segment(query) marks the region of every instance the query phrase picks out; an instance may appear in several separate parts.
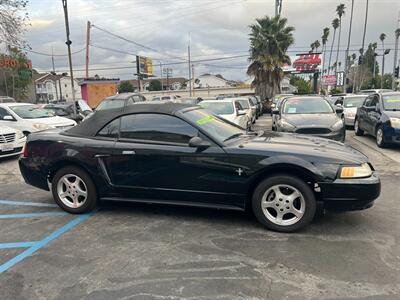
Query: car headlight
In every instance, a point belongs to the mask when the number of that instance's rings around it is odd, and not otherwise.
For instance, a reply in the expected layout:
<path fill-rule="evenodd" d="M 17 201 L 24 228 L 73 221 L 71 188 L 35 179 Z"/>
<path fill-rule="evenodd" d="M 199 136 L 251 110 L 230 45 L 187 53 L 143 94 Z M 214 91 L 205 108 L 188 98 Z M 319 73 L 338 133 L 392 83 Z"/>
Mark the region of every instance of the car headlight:
<path fill-rule="evenodd" d="M 25 136 L 22 131 L 18 130 L 14 130 L 16 131 L 16 135 L 17 139 L 21 139 L 25 137 Z"/>
<path fill-rule="evenodd" d="M 284 120 L 281 120 L 280 123 L 280 125 L 284 131 L 294 131 L 294 130 L 296 127 L 292 124 Z"/>
<path fill-rule="evenodd" d="M 341 168 L 340 174 L 340 178 L 346 179 L 351 178 L 361 178 L 370 177 L 372 174 L 372 170 L 369 165 L 370 164 L 365 163 L 359 166 L 346 166 Z"/>
<path fill-rule="evenodd" d="M 40 130 L 44 130 L 52 128 L 52 127 L 46 124 L 40 123 L 34 123 L 33 126 L 35 129 Z"/>
<path fill-rule="evenodd" d="M 355 114 L 351 112 L 347 112 L 349 113 L 345 113 L 345 117 L 352 118 L 356 117 L 355 116 Z"/>
<path fill-rule="evenodd" d="M 343 121 L 342 120 L 338 120 L 336 123 L 331 126 L 331 127 L 334 131 L 338 131 L 338 130 L 342 129 L 343 125 Z"/>
<path fill-rule="evenodd" d="M 392 128 L 400 128 L 400 118 L 390 118 L 390 123 Z"/>

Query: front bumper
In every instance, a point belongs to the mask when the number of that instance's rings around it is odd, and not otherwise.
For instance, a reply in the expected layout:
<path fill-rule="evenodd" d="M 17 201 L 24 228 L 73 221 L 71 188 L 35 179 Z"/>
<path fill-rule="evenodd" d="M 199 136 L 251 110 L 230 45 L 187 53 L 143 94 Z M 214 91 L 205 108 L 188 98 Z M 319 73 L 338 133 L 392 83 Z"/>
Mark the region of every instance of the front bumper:
<path fill-rule="evenodd" d="M 321 198 L 324 208 L 331 210 L 349 211 L 350 210 L 360 210 L 368 208 L 372 206 L 375 200 L 379 197 L 381 189 L 381 183 L 378 175 L 374 172 L 371 177 L 358 179 L 336 179 L 335 181 L 328 183 L 318 183 L 321 190 Z"/>
<path fill-rule="evenodd" d="M 8 151 L 4 151 L 0 150 L 0 158 L 5 157 L 7 157 L 19 155 L 23 152 L 23 147 L 26 141 L 26 140 L 25 136 L 24 138 L 16 140 L 13 144 L 13 149 Z"/>
<path fill-rule="evenodd" d="M 400 128 L 391 128 L 393 127 L 386 126 L 384 129 L 384 138 L 386 143 L 400 144 Z"/>

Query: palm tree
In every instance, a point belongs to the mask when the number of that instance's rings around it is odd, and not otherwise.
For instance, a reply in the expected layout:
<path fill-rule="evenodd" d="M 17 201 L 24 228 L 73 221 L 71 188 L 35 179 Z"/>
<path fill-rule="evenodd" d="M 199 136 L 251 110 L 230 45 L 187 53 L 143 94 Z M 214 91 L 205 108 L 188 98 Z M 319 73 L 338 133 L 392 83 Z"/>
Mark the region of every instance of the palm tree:
<path fill-rule="evenodd" d="M 313 53 L 315 48 L 315 42 L 314 42 L 310 44 L 310 49 L 311 47 L 310 53 Z"/>
<path fill-rule="evenodd" d="M 319 41 L 320 40 L 316 40 L 314 43 L 314 46 L 316 51 L 314 52 L 318 52 L 318 49 L 321 45 Z"/>
<path fill-rule="evenodd" d="M 332 21 L 332 26 L 334 30 L 334 31 L 331 47 L 329 59 L 329 62 L 328 66 L 332 65 L 331 64 L 331 60 L 333 49 L 335 39 L 336 31 L 339 26 L 339 20 L 340 19 L 336 18 Z"/>
<path fill-rule="evenodd" d="M 342 17 L 345 13 L 345 8 L 346 8 L 344 4 L 341 4 L 337 6 L 336 11 L 339 18 L 339 29 L 338 40 L 337 47 L 336 62 L 338 62 L 339 55 L 339 51 L 341 35 L 341 25 Z M 336 73 L 337 71 L 337 67 L 336 65 L 335 72 Z"/>
<path fill-rule="evenodd" d="M 380 40 L 382 44 L 382 48 L 383 52 L 385 49 L 384 45 L 384 41 L 386 37 L 386 34 L 385 33 L 381 33 L 379 37 Z"/>
<path fill-rule="evenodd" d="M 367 0 L 366 3 L 366 10 L 364 22 L 364 26 L 363 35 L 362 43 L 361 54 L 360 52 L 362 59 L 362 63 L 363 61 L 364 52 L 365 40 L 367 25 L 368 17 L 369 1 L 370 0 Z M 361 73 L 361 78 L 359 88 L 360 91 L 362 83 L 363 81 L 363 77 Z"/>
<path fill-rule="evenodd" d="M 347 75 L 349 66 L 348 67 L 350 57 L 349 54 L 349 50 L 351 38 L 352 28 L 353 16 L 354 0 L 352 0 L 351 3 L 351 11 L 350 18 L 349 29 L 347 45 L 345 55 L 345 61 L 344 70 L 346 79 L 347 79 Z M 346 81 L 348 80 L 345 80 L 343 90 L 345 93 L 347 88 L 346 85 Z"/>
<path fill-rule="evenodd" d="M 250 64 L 247 70 L 247 74 L 254 77 L 252 84 L 255 88 L 256 93 L 263 99 L 268 98 L 272 98 L 275 94 L 280 92 L 280 83 L 284 76 L 282 68 L 285 64 L 290 64 L 290 58 L 287 54 L 287 50 L 294 42 L 293 32 L 295 28 L 287 25 L 287 19 L 279 16 L 271 17 L 266 16 L 260 19 L 256 19 L 256 23 L 250 26 L 251 31 L 250 36 Z"/>
<path fill-rule="evenodd" d="M 382 44 L 383 55 L 382 56 L 382 67 L 381 84 L 381 90 L 383 87 L 384 72 L 385 56 L 385 50 L 384 41 L 386 37 L 386 35 L 385 33 L 381 33 L 379 37 L 380 40 Z"/>
<path fill-rule="evenodd" d="M 323 58 L 322 65 L 322 74 L 324 74 L 325 68 L 325 58 L 326 46 L 328 39 L 330 31 L 329 27 L 325 27 L 323 30 L 323 35 L 321 36 L 322 44 L 322 54 Z"/>

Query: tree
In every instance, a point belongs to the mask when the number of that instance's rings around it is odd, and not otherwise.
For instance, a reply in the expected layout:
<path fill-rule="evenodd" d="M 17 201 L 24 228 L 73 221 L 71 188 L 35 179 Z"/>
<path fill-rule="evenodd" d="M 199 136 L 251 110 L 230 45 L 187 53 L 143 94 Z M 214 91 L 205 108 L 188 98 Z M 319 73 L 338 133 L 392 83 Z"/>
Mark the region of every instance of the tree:
<path fill-rule="evenodd" d="M 22 36 L 28 23 L 28 17 L 27 13 L 23 16 L 21 16 L 21 11 L 24 11 L 28 2 L 29 1 L 23 0 L 0 0 L 0 42 L 5 41 L 8 46 L 17 47 L 25 46 Z"/>
<path fill-rule="evenodd" d="M 314 46 L 317 53 L 318 51 L 318 49 L 321 45 L 319 41 L 320 40 L 316 40 L 314 43 Z"/>
<path fill-rule="evenodd" d="M 252 84 L 255 88 L 256 94 L 263 99 L 267 98 L 271 99 L 275 94 L 280 92 L 280 83 L 284 76 L 282 68 L 285 64 L 291 64 L 290 59 L 287 53 L 287 49 L 294 43 L 293 32 L 295 28 L 287 25 L 287 19 L 279 16 L 271 17 L 267 16 L 261 19 L 256 19 L 256 24 L 250 25 L 250 64 L 247 70 L 247 74 L 254 77 Z"/>
<path fill-rule="evenodd" d="M 0 59 L 5 59 L 10 60 L 14 62 L 12 66 L 4 68 L 2 73 L 5 79 L 0 81 L 0 88 L 6 95 L 11 96 L 19 100 L 26 99 L 27 95 L 28 87 L 32 82 L 32 71 L 30 68 L 30 63 L 24 53 L 14 47 L 8 47 L 8 51 L 9 55 L 0 54 Z"/>
<path fill-rule="evenodd" d="M 337 50 L 336 59 L 336 63 L 335 74 L 337 71 L 338 62 L 339 54 L 340 43 L 341 35 L 341 25 L 342 17 L 345 13 L 345 8 L 346 8 L 344 4 L 341 4 L 337 6 L 336 11 L 339 18 L 339 32 L 338 37 Z"/>
<path fill-rule="evenodd" d="M 339 26 L 339 20 L 340 19 L 336 18 L 332 21 L 332 26 L 334 30 L 334 32 L 331 46 L 329 59 L 328 70 L 329 70 L 331 65 L 331 61 L 333 49 L 334 43 L 335 41 L 336 31 Z"/>
<path fill-rule="evenodd" d="M 321 36 L 322 46 L 323 63 L 322 64 L 322 74 L 324 74 L 325 70 L 325 58 L 326 46 L 328 39 L 330 31 L 329 27 L 325 27 L 323 30 L 323 35 Z"/>
<path fill-rule="evenodd" d="M 290 84 L 296 87 L 297 89 L 297 93 L 300 94 L 310 94 L 311 92 L 311 86 L 310 81 L 306 81 L 306 80 L 302 78 L 297 76 L 293 76 L 290 80 Z"/>
<path fill-rule="evenodd" d="M 125 81 L 121 83 L 118 87 L 118 93 L 123 93 L 134 92 L 134 88 L 132 84 L 128 81 Z"/>
<path fill-rule="evenodd" d="M 162 86 L 160 80 L 152 80 L 149 85 L 149 91 L 158 91 L 162 90 Z"/>

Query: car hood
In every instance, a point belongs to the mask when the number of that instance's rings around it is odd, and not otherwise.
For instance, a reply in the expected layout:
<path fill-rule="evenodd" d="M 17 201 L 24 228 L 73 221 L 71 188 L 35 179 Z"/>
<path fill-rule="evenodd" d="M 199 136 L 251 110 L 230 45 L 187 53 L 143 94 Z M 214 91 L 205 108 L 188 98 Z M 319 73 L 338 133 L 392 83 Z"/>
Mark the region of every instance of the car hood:
<path fill-rule="evenodd" d="M 30 119 L 26 119 L 24 120 L 28 120 L 33 123 L 39 123 L 46 124 L 46 125 L 58 127 L 59 126 L 72 126 L 76 124 L 77 123 L 67 118 L 56 116 L 53 117 L 43 118 Z"/>
<path fill-rule="evenodd" d="M 283 117 L 284 120 L 297 127 L 307 127 L 314 126 L 318 127 L 319 126 L 328 127 L 332 125 L 339 120 L 338 116 L 336 114 L 332 113 L 333 114 L 285 114 Z"/>
<path fill-rule="evenodd" d="M 234 122 L 235 118 L 235 115 L 233 114 L 220 114 L 219 116 L 231 122 Z"/>
<path fill-rule="evenodd" d="M 400 111 L 388 111 L 386 110 L 384 111 L 386 115 L 390 118 L 390 117 L 393 118 L 400 118 Z"/>
<path fill-rule="evenodd" d="M 310 162 L 344 164 L 361 164 L 369 161 L 365 155 L 351 147 L 336 141 L 310 136 L 286 133 L 269 133 L 259 137 L 244 139 L 234 146 L 227 150 L 230 151 L 249 151 L 255 154 L 267 157 L 280 155 L 285 156 L 294 156 L 305 159 Z"/>
<path fill-rule="evenodd" d="M 1 125 L 0 128 L 0 135 L 5 134 L 15 133 L 16 132 L 15 129 L 14 129 L 10 127 Z"/>

